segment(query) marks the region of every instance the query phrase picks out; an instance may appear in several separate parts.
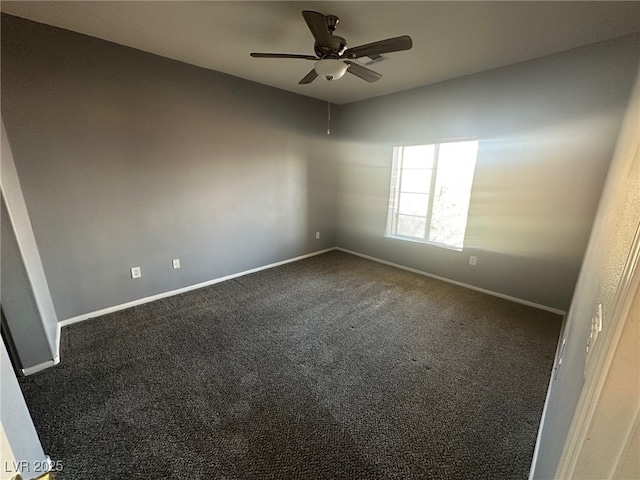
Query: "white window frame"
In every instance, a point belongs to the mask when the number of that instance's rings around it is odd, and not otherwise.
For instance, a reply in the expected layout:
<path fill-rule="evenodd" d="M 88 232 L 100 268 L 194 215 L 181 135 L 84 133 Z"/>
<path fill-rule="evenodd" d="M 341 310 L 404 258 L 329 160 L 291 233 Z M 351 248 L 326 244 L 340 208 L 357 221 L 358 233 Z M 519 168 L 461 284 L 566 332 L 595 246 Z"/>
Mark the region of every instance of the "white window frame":
<path fill-rule="evenodd" d="M 391 175 L 391 183 L 389 204 L 387 221 L 385 229 L 385 237 L 393 239 L 397 239 L 419 243 L 433 245 L 439 247 L 458 251 L 462 251 L 464 247 L 464 237 L 461 244 L 463 245 L 453 245 L 429 240 L 434 202 L 435 187 L 437 178 L 440 146 L 444 144 L 475 141 L 479 143 L 479 139 L 475 137 L 448 139 L 422 144 L 408 144 L 395 146 L 393 149 L 393 161 Z M 404 147 L 413 147 L 414 146 L 434 146 L 435 149 L 431 176 L 430 181 L 431 183 L 428 194 L 428 203 L 427 210 L 425 215 L 413 215 L 399 212 L 399 204 L 401 191 L 400 187 L 404 170 L 400 164 L 403 160 L 402 156 Z M 425 234 L 424 238 L 417 237 L 395 233 L 397 230 L 398 217 L 401 215 L 406 216 L 413 216 L 425 219 Z M 475 167 L 476 163 L 474 161 L 474 171 L 470 188 L 471 191 L 475 174 Z M 468 209 L 467 211 L 467 223 L 468 221 Z M 465 227 L 465 236 L 466 238 L 466 225 Z"/>

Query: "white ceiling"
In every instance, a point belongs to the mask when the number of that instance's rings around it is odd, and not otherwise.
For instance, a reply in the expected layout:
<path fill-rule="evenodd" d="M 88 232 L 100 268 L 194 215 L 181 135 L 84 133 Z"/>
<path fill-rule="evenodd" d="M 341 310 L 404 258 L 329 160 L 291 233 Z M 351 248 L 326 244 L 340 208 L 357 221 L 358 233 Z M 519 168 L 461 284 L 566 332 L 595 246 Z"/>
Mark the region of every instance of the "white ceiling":
<path fill-rule="evenodd" d="M 640 2 L 521 1 L 473 2 L 385 1 L 318 1 L 304 2 L 282 1 L 138 1 L 2 1 L 0 8 L 3 12 L 71 30 L 290 91 L 340 104 L 361 100 L 477 72 L 640 31 Z M 313 54 L 313 38 L 300 14 L 305 9 L 338 15 L 341 21 L 335 34 L 345 37 L 350 47 L 386 38 L 407 34 L 414 38 L 413 50 L 388 54 L 382 62 L 369 66 L 384 76 L 377 83 L 369 83 L 350 75 L 331 83 L 319 78 L 309 85 L 297 85 L 298 81 L 313 67 L 313 62 L 307 60 L 250 58 L 250 51 Z"/>

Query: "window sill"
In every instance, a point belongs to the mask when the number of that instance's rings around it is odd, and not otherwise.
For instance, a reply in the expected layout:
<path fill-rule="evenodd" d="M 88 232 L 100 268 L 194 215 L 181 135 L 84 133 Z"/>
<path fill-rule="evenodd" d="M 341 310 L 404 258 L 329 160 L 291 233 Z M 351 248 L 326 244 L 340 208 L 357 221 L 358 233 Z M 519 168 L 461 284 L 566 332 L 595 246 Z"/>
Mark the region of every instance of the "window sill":
<path fill-rule="evenodd" d="M 389 239 L 405 241 L 416 243 L 423 244 L 440 248 L 448 250 L 462 252 L 464 246 L 456 246 L 425 240 L 412 237 L 395 235 L 385 234 L 384 237 Z"/>

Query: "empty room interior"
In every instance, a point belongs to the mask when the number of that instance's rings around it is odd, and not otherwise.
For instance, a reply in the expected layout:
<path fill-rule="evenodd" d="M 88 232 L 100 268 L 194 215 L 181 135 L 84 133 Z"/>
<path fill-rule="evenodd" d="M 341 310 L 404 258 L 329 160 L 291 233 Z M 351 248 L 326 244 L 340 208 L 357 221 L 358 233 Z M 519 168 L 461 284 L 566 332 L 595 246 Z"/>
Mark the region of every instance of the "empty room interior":
<path fill-rule="evenodd" d="M 242 2 L 3 1 L 1 32 L 2 195 L 1 238 L 2 375 L 0 405 L 1 479 L 214 479 L 274 478 L 317 479 L 640 479 L 640 195 L 640 2 L 402 2 Z"/>

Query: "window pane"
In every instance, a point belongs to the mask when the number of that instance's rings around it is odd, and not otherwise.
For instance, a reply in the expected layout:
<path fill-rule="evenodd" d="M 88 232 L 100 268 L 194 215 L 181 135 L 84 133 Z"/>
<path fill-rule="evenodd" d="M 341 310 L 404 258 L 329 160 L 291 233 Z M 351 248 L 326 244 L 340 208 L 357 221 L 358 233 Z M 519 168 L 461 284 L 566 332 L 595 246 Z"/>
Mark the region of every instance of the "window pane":
<path fill-rule="evenodd" d="M 423 216 L 426 216 L 429 198 L 428 194 L 401 193 L 399 197 L 399 213 L 404 214 Z"/>
<path fill-rule="evenodd" d="M 427 170 L 421 169 L 422 170 L 410 169 L 403 169 L 402 174 L 400 190 L 403 192 L 428 193 L 430 189 L 432 173 L 434 171 L 430 169 Z"/>
<path fill-rule="evenodd" d="M 403 149 L 403 154 L 402 169 L 417 169 L 432 168 L 435 154 L 435 145 L 427 145 L 405 146 Z"/>
<path fill-rule="evenodd" d="M 388 218 L 386 234 L 412 238 L 418 241 L 431 242 L 461 249 L 463 245 L 468 215 L 470 196 L 478 147 L 478 140 L 471 141 L 457 141 L 426 145 L 414 145 L 394 148 Z"/>
<path fill-rule="evenodd" d="M 460 169 L 465 170 L 460 174 L 467 176 L 470 169 L 473 176 L 478 147 L 478 140 L 467 141 L 453 142 L 440 144 L 439 159 L 439 168 L 447 167 L 451 170 Z"/>
<path fill-rule="evenodd" d="M 424 238 L 425 236 L 426 219 L 423 217 L 418 217 L 402 215 L 397 215 L 397 226 L 394 234 L 419 238 Z"/>
<path fill-rule="evenodd" d="M 438 168 L 434 192 L 433 205 L 429 236 L 429 240 L 461 248 L 463 244 L 467 221 L 471 190 L 478 145 L 476 141 L 441 144 L 438 161 Z"/>

